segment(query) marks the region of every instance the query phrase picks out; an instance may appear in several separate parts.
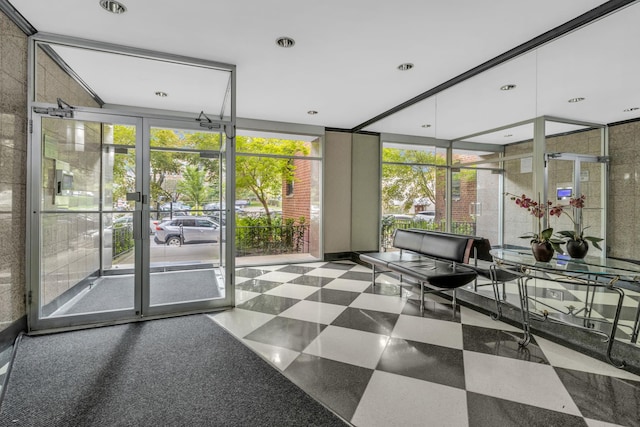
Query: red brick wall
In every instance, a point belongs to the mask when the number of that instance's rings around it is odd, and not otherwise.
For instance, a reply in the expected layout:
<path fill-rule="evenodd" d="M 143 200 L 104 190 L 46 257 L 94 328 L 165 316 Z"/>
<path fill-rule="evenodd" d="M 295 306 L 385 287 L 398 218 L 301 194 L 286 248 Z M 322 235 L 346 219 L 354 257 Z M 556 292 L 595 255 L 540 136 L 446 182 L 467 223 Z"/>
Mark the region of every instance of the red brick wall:
<path fill-rule="evenodd" d="M 462 175 L 460 182 L 460 197 L 454 197 L 452 203 L 452 221 L 471 221 L 471 217 L 469 213 L 470 204 L 477 202 L 477 184 L 476 179 L 470 179 L 471 174 L 467 173 Z M 436 206 L 436 221 L 444 220 L 446 216 L 445 191 L 446 175 L 443 171 L 437 173 L 436 179 L 437 183 Z"/>
<path fill-rule="evenodd" d="M 301 217 L 305 217 L 307 224 L 310 218 L 311 192 L 311 162 L 306 160 L 294 159 L 293 164 L 295 168 L 294 175 L 294 190 L 292 196 L 287 196 L 287 182 L 283 179 L 282 188 L 282 210 L 283 218 L 292 218 L 296 220 Z"/>

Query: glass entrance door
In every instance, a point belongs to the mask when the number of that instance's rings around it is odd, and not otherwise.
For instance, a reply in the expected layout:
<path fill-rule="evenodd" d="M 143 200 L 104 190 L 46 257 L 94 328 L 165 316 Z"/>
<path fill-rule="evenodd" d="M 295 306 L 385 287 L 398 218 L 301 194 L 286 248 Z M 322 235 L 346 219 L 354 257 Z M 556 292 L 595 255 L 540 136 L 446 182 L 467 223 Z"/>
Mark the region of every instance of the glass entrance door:
<path fill-rule="evenodd" d="M 76 113 L 74 118 L 57 118 L 33 113 L 29 210 L 30 266 L 28 273 L 30 313 L 29 326 L 31 330 L 65 327 L 135 318 L 141 314 L 141 276 L 134 260 L 142 251 L 140 235 L 141 211 L 139 204 L 127 199 L 127 192 L 141 192 L 139 152 L 141 147 L 141 119 Z M 132 261 L 125 267 L 119 261 L 130 257 Z"/>
<path fill-rule="evenodd" d="M 605 211 L 606 183 L 606 164 L 602 157 L 567 153 L 553 153 L 547 155 L 547 164 L 545 173 L 547 193 L 547 199 L 566 206 L 567 215 L 563 214 L 558 218 L 553 218 L 550 225 L 556 232 L 564 230 L 572 231 L 579 226 L 584 230 L 584 235 L 605 238 L 606 234 L 606 215 Z M 579 198 L 584 195 L 584 207 L 580 209 L 575 209 L 570 206 L 570 199 Z M 604 255 L 596 247 L 589 247 L 589 255 Z M 601 242 L 600 246 L 606 249 L 606 242 Z"/>
<path fill-rule="evenodd" d="M 149 211 L 152 228 L 149 244 L 149 292 L 142 296 L 150 314 L 170 313 L 187 308 L 195 310 L 217 307 L 226 300 L 224 275 L 221 269 L 222 240 L 226 222 L 225 208 L 222 198 L 221 148 L 224 143 L 223 134 L 200 128 L 186 128 L 184 123 L 161 121 L 149 121 L 145 128 L 149 138 L 149 167 L 147 172 L 149 192 Z"/>
<path fill-rule="evenodd" d="M 178 128 L 153 128 L 145 118 L 75 112 L 73 118 L 63 118 L 34 113 L 31 158 L 29 210 L 30 265 L 27 278 L 30 289 L 28 294 L 30 330 L 42 330 L 130 321 L 145 317 L 207 310 L 231 305 L 220 269 L 221 237 L 225 222 L 224 208 L 220 206 L 221 174 L 220 150 L 221 138 L 217 133 L 191 131 Z"/>

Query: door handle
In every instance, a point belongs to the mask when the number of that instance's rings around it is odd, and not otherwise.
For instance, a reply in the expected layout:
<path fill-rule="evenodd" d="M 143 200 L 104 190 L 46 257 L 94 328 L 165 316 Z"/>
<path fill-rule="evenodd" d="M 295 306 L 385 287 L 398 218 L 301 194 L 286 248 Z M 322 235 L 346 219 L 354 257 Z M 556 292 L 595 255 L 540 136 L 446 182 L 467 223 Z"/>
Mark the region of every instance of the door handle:
<path fill-rule="evenodd" d="M 143 204 L 147 204 L 148 202 L 148 197 L 147 195 L 143 195 L 139 192 L 134 192 L 130 193 L 126 193 L 126 201 L 142 202 Z"/>

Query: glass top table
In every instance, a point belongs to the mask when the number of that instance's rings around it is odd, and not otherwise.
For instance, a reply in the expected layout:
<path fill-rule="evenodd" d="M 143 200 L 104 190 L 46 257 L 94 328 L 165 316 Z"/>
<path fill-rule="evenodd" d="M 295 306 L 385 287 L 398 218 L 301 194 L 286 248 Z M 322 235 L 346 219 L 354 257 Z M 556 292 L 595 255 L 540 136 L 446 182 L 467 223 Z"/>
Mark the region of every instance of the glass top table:
<path fill-rule="evenodd" d="M 640 265 L 629 262 L 611 258 L 591 256 L 588 256 L 583 259 L 573 259 L 567 256 L 555 254 L 551 261 L 547 262 L 537 262 L 529 249 L 492 249 L 490 252 L 496 262 L 502 263 L 520 268 L 529 268 L 557 274 L 572 274 L 576 275 L 585 274 L 595 275 L 615 279 L 627 281 L 640 286 Z"/>
<path fill-rule="evenodd" d="M 537 262 L 529 249 L 492 249 L 490 252 L 499 268 L 519 273 L 518 286 L 523 322 L 524 337 L 520 344 L 524 346 L 530 342 L 530 319 L 532 315 L 537 316 L 543 321 L 548 320 L 565 324 L 576 325 L 555 319 L 530 312 L 529 307 L 529 300 L 537 299 L 528 295 L 527 283 L 532 279 L 538 279 L 542 278 L 560 283 L 564 283 L 582 287 L 586 290 L 587 296 L 584 308 L 578 311 L 584 311 L 585 325 L 591 325 L 594 320 L 590 318 L 595 288 L 602 288 L 606 291 L 616 293 L 618 297 L 615 314 L 611 322 L 611 329 L 609 334 L 585 328 L 594 332 L 602 333 L 608 339 L 606 358 L 615 366 L 624 367 L 624 362 L 619 364 L 614 362 L 611 357 L 611 352 L 622 308 L 625 288 L 636 290 L 640 290 L 640 265 L 625 261 L 604 257 L 588 256 L 583 259 L 574 259 L 556 253 L 550 262 Z M 640 302 L 635 317 L 631 339 L 632 344 L 637 341 L 640 325 Z M 561 313 L 574 316 L 576 312 Z"/>

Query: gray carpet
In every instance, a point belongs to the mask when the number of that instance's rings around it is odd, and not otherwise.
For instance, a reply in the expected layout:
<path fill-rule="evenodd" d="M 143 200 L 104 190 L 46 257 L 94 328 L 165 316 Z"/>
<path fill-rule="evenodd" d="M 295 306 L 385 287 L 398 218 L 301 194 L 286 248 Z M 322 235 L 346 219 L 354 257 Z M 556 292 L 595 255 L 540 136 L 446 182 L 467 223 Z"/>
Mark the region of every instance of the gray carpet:
<path fill-rule="evenodd" d="M 199 269 L 197 270 L 162 272 L 150 274 L 150 295 L 151 305 L 198 300 L 217 298 L 221 297 L 214 269 Z M 63 310 L 56 312 L 55 315 L 89 313 L 110 310 L 133 308 L 134 294 L 133 275 L 102 276 L 95 281 L 91 289 Z"/>
<path fill-rule="evenodd" d="M 0 426 L 322 426 L 344 426 L 344 422 L 305 393 L 205 315 L 195 315 L 35 337 L 24 337 L 20 343 L 0 414 Z"/>

